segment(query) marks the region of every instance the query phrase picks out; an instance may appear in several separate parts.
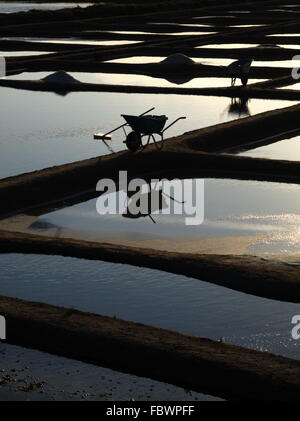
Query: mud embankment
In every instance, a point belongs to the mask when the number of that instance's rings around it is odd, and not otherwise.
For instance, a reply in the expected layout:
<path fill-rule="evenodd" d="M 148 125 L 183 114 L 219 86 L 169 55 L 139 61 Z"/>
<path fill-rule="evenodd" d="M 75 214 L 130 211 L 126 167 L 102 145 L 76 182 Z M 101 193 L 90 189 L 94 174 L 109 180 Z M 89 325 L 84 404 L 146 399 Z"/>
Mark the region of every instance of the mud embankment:
<path fill-rule="evenodd" d="M 206 339 L 178 333 L 145 325 L 61 307 L 4 297 L 0 297 L 0 311 L 7 319 L 7 343 L 28 347 L 129 373 L 173 384 L 187 389 L 222 397 L 231 400 L 289 401 L 298 400 L 300 389 L 300 362 L 298 361 Z"/>
<path fill-rule="evenodd" d="M 177 252 L 169 252 L 143 248 L 117 245 L 81 240 L 48 237 L 23 233 L 0 231 L 0 253 L 17 253 L 58 255 L 127 264 L 135 266 L 149 268 L 186 276 L 257 296 L 291 302 L 300 302 L 300 274 L 299 267 L 300 261 L 291 263 L 251 256 L 243 256 L 204 254 L 193 254 Z"/>
<path fill-rule="evenodd" d="M 300 101 L 300 90 L 287 89 L 281 90 L 267 89 L 258 85 L 254 84 L 247 88 L 239 87 L 201 88 L 160 87 L 158 86 L 138 86 L 124 85 L 104 84 L 82 83 L 56 83 L 37 80 L 3 80 L 0 80 L 0 86 L 33 91 L 46 92 L 60 92 L 64 93 L 77 92 L 107 92 L 157 94 L 197 95 L 208 96 L 214 96 L 232 98 L 242 98 L 249 99 L 251 98 L 264 99 Z M 161 74 L 160 78 L 168 79 L 169 76 L 174 78 L 174 74 L 164 74 L 164 77 Z M 292 82 L 284 76 L 284 84 Z M 58 70 L 61 66 L 56 66 Z M 187 76 L 184 72 L 182 76 Z M 27 69 L 23 69 L 25 72 Z"/>

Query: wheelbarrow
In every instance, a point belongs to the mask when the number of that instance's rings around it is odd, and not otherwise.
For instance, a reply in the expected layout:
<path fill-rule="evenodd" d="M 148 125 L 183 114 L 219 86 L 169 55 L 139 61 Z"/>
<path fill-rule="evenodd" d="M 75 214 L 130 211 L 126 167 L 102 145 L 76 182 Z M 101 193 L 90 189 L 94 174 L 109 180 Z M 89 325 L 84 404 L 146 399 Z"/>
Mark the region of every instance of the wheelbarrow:
<path fill-rule="evenodd" d="M 126 123 L 121 125 L 107 133 L 103 134 L 99 133 L 94 135 L 94 139 L 97 139 L 105 141 L 111 139 L 111 134 L 116 131 L 122 128 L 126 137 L 124 142 L 130 151 L 134 152 L 141 148 L 145 148 L 150 142 L 152 139 L 158 151 L 163 148 L 164 134 L 165 131 L 181 119 L 185 119 L 187 117 L 180 117 L 175 120 L 166 127 L 165 127 L 168 117 L 164 115 L 146 115 L 150 112 L 155 109 L 154 107 L 138 116 L 122 114 L 121 116 L 125 119 Z M 125 127 L 130 127 L 132 131 L 127 134 Z M 160 136 L 157 142 L 155 135 Z M 146 142 L 142 143 L 144 138 L 146 138 Z"/>

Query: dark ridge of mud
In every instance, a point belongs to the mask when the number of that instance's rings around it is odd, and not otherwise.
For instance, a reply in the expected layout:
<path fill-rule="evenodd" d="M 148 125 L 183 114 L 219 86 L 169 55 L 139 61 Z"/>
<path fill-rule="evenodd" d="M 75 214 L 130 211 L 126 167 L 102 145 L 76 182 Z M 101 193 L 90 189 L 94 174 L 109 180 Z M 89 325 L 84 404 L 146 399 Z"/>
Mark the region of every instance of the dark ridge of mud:
<path fill-rule="evenodd" d="M 175 67 L 172 65 L 163 65 L 156 63 L 143 64 L 119 63 L 107 63 L 69 60 L 69 56 L 67 59 L 53 59 L 49 56 L 43 59 L 38 59 L 30 60 L 25 57 L 20 60 L 16 60 L 12 57 L 7 58 L 7 70 L 11 72 L 16 71 L 20 68 L 25 68 L 29 71 L 52 71 L 64 69 L 65 71 L 82 72 L 90 72 L 126 74 L 138 74 L 159 77 L 169 76 L 181 74 L 192 77 L 200 77 L 219 78 L 228 77 L 228 71 L 226 66 L 216 66 L 200 64 L 186 65 L 178 65 Z M 249 74 L 250 79 L 263 79 L 283 77 L 291 75 L 291 69 L 287 68 L 265 67 L 252 67 Z"/>
<path fill-rule="evenodd" d="M 7 342 L 13 344 L 32 348 L 129 373 L 173 384 L 187 389 L 222 397 L 232 400 L 288 401 L 297 401 L 299 394 L 300 363 L 295 360 L 236 346 L 144 325 L 67 308 L 51 306 L 43 303 L 31 302 L 0 296 L 0 310 L 7 320 L 8 333 Z M 227 385 L 230 378 L 230 389 Z"/>
<path fill-rule="evenodd" d="M 184 9 L 184 15 L 189 17 L 195 15 L 195 13 L 204 13 L 213 9 L 217 10 L 221 10 L 227 5 L 235 5 L 235 7 L 244 7 L 248 5 L 253 7 L 254 2 L 261 4 L 278 4 L 279 1 L 266 2 L 259 0 L 253 0 L 250 2 L 242 2 L 239 0 L 230 0 L 223 1 L 221 7 L 217 0 L 202 0 L 200 9 L 198 0 L 170 0 L 146 2 L 133 0 L 130 4 L 120 4 L 120 1 L 115 4 L 95 5 L 85 8 L 77 8 L 58 10 L 35 10 L 27 12 L 21 12 L 10 14 L 0 14 L 0 20 L 1 26 L 6 26 L 20 24 L 34 24 L 40 22 L 67 22 L 73 20 L 91 21 L 96 20 L 111 22 L 115 22 L 116 18 L 121 21 L 136 20 L 136 16 L 140 16 L 145 19 L 149 19 L 152 15 L 159 17 L 165 17 L 174 16 L 183 17 L 182 6 Z"/>
<path fill-rule="evenodd" d="M 139 247 L 124 246 L 111 244 L 66 238 L 56 238 L 15 232 L 0 231 L 0 253 L 16 253 L 58 255 L 92 260 L 99 260 L 117 263 L 129 264 L 134 266 L 150 268 L 194 278 L 245 293 L 271 299 L 296 303 L 300 303 L 300 275 L 299 268 L 300 260 L 297 265 L 294 258 L 292 265 L 284 262 L 251 256 L 245 256 L 202 254 L 192 254 L 188 253 L 160 251 Z"/>
<path fill-rule="evenodd" d="M 128 85 L 111 85 L 107 84 L 77 83 L 63 83 L 47 82 L 39 80 L 34 81 L 26 80 L 0 80 L 0 86 L 33 91 L 48 92 L 60 92 L 64 93 L 75 92 L 110 92 L 133 93 L 141 93 L 191 95 L 214 96 L 233 98 L 242 98 L 249 99 L 251 98 L 264 99 L 298 101 L 300 100 L 300 91 L 289 89 L 282 90 L 266 89 L 258 84 L 249 85 L 248 88 L 238 87 L 193 88 L 175 87 L 136 86 Z M 165 75 L 167 80 L 171 75 Z M 286 84 L 286 77 L 285 80 L 284 84 Z M 184 74 L 177 77 L 184 76 Z"/>

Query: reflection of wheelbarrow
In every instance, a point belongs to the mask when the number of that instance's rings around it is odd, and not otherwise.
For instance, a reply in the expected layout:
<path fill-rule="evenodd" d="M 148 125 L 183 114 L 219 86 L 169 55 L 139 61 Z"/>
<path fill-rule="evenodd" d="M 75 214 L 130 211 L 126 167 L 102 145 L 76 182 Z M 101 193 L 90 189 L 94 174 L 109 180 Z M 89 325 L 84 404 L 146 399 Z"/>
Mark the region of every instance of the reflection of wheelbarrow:
<path fill-rule="evenodd" d="M 178 121 L 187 117 L 180 117 L 178 118 L 166 127 L 164 127 L 168 118 L 164 115 L 159 116 L 155 115 L 145 115 L 151 111 L 155 109 L 151 107 L 151 109 L 138 116 L 128 115 L 123 114 L 121 115 L 125 120 L 127 122 L 120 126 L 105 134 L 95 134 L 93 139 L 100 139 L 104 141 L 111 139 L 110 134 L 122 128 L 125 134 L 126 138 L 124 142 L 130 151 L 137 151 L 140 147 L 144 148 L 149 144 L 151 139 L 152 139 L 155 144 L 157 149 L 161 150 L 163 146 L 164 132 Z M 161 145 L 158 144 L 155 138 L 155 134 L 160 135 Z M 128 134 L 126 133 L 125 128 L 127 126 L 131 127 L 132 131 Z M 144 145 L 142 141 L 143 137 L 149 137 Z"/>
<path fill-rule="evenodd" d="M 132 192 L 131 196 L 127 191 L 126 205 L 126 209 L 122 216 L 126 218 L 133 219 L 138 219 L 142 217 L 149 217 L 153 223 L 156 223 L 151 213 L 158 214 L 163 210 L 168 208 L 169 206 L 165 198 L 166 197 L 171 200 L 175 202 L 180 204 L 184 204 L 184 201 L 180 201 L 171 196 L 164 192 L 162 187 L 157 188 L 160 181 L 158 179 L 154 186 L 148 183 L 148 192 L 142 192 L 141 189 L 136 198 L 137 192 Z M 133 201 L 131 197 L 132 196 L 136 197 Z M 136 207 L 139 202 L 138 209 Z"/>

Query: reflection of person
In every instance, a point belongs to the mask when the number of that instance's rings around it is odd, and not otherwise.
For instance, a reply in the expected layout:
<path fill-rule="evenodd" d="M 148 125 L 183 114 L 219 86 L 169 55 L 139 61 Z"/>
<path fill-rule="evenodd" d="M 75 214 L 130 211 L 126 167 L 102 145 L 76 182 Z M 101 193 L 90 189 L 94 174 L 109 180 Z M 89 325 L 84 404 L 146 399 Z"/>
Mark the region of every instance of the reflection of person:
<path fill-rule="evenodd" d="M 233 98 L 231 99 L 231 103 L 228 107 L 228 114 L 231 115 L 238 115 L 240 118 L 243 114 L 244 116 L 248 116 L 250 115 L 250 111 L 248 107 L 248 103 L 249 99 L 244 97 L 240 98 Z"/>

